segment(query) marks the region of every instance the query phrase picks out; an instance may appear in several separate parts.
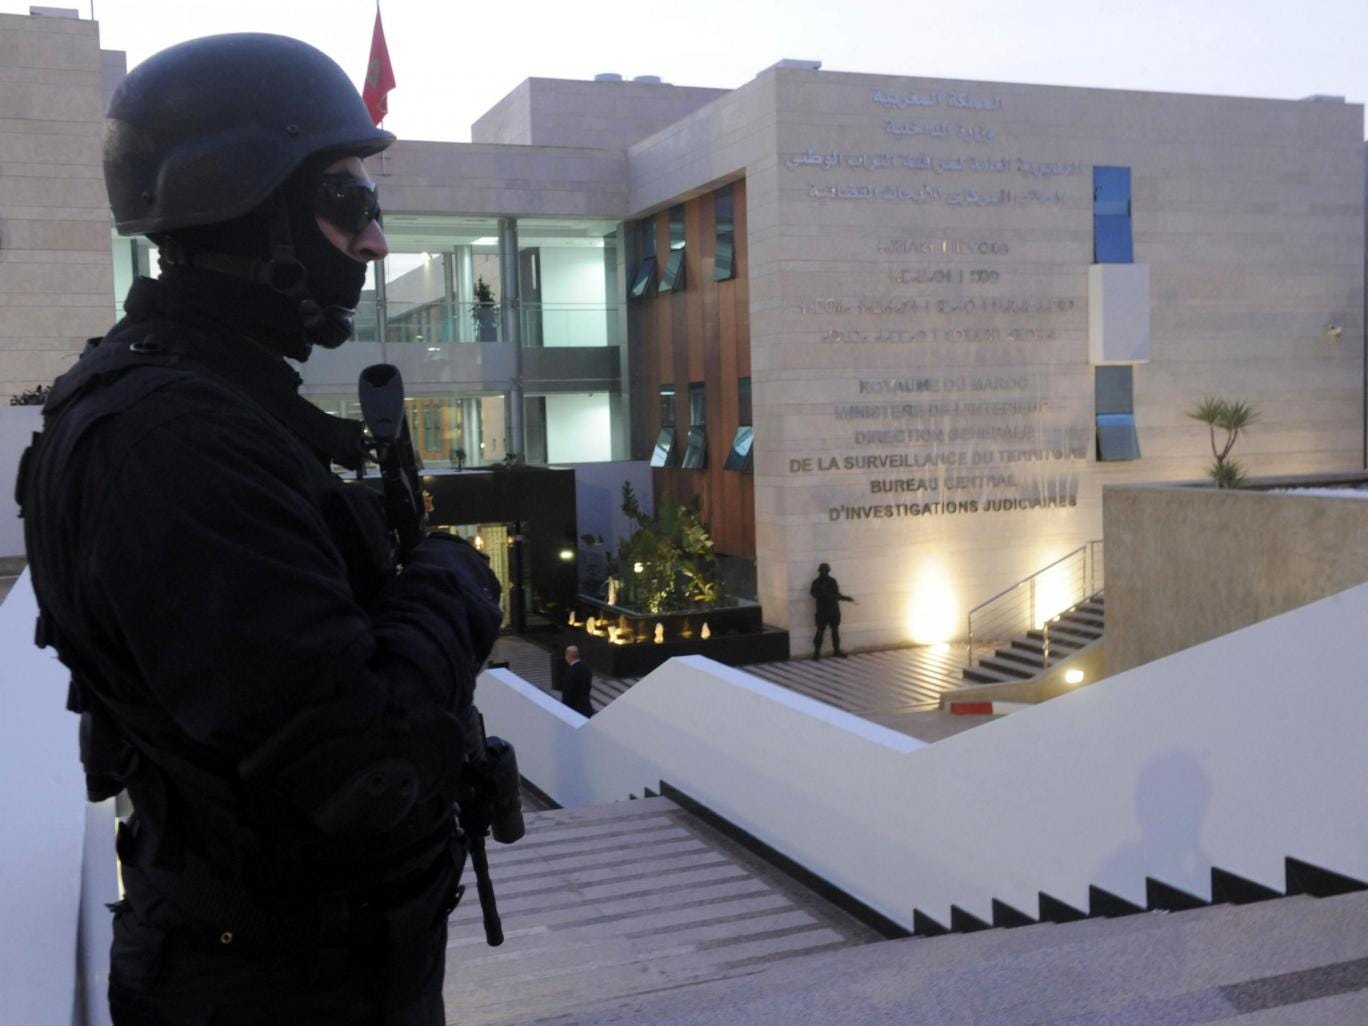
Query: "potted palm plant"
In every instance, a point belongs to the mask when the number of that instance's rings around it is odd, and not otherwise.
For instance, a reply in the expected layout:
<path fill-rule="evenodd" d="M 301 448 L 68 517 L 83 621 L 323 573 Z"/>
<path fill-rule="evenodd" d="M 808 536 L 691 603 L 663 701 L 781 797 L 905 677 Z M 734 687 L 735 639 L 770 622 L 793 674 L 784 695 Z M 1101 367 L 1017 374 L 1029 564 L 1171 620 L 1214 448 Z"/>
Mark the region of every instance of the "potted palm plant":
<path fill-rule="evenodd" d="M 1229 400 L 1206 395 L 1188 412 L 1188 416 L 1209 426 L 1211 450 L 1215 460 L 1207 472 L 1218 488 L 1234 488 L 1239 486 L 1246 477 L 1244 469 L 1230 454 L 1241 432 L 1258 419 L 1259 413 L 1252 403 L 1242 400 Z M 1224 440 L 1218 444 L 1218 431 L 1224 431 Z"/>
<path fill-rule="evenodd" d="M 476 341 L 481 342 L 497 342 L 497 310 L 492 287 L 480 277 L 474 288 L 475 302 L 473 313 L 476 331 Z"/>

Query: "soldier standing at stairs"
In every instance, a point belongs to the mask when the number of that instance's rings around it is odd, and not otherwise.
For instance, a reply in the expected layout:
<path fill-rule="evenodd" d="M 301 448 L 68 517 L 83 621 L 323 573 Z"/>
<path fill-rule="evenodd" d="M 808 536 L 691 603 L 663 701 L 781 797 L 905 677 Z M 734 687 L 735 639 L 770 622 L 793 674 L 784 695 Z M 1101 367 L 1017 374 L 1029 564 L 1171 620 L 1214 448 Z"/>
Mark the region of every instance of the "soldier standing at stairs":
<path fill-rule="evenodd" d="M 359 468 L 366 453 L 361 424 L 328 416 L 298 394 L 299 377 L 286 362 L 348 340 L 370 262 L 387 255 L 376 187 L 361 160 L 389 146 L 342 69 L 312 46 L 276 35 L 242 34 L 191 40 L 151 57 L 125 78 L 110 102 L 103 166 L 118 231 L 150 236 L 160 249 L 161 279 L 137 278 L 125 302 L 127 316 L 57 381 L 44 408 L 45 428 L 20 467 L 20 491 L 42 643 L 53 645 L 74 676 L 68 705 L 82 715 L 82 755 L 92 800 L 128 791 L 135 809 L 116 837 L 126 895 L 115 905 L 108 1002 L 115 1026 L 289 1023 L 293 1026 L 442 1026 L 447 927 L 467 850 L 451 811 L 461 791 L 475 677 L 499 630 L 498 584 L 482 555 L 450 534 L 427 537 L 396 567 L 378 495 L 333 475 L 331 462 Z"/>
<path fill-rule="evenodd" d="M 815 613 L 816 633 L 814 640 L 813 660 L 820 660 L 824 634 L 828 626 L 831 630 L 833 653 L 836 657 L 845 658 L 846 654 L 841 650 L 839 628 L 841 618 L 839 602 L 856 602 L 853 598 L 841 593 L 836 579 L 830 576 L 830 565 L 824 562 L 819 565 L 818 576 L 810 585 L 810 595 L 815 599 L 816 605 Z"/>

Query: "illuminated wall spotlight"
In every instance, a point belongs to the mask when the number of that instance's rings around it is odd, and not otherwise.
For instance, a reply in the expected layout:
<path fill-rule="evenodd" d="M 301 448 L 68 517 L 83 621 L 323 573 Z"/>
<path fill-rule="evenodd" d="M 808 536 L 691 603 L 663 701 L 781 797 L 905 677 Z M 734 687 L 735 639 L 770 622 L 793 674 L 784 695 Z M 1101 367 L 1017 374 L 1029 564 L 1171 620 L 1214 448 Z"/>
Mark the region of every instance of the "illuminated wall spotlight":
<path fill-rule="evenodd" d="M 574 560 L 574 551 L 570 549 L 562 549 L 559 553 L 559 558 L 563 561 L 568 562 Z"/>
<path fill-rule="evenodd" d="M 933 557 L 923 561 L 916 569 L 904 613 L 905 630 L 908 640 L 914 643 L 936 645 L 951 641 L 960 625 L 961 595 L 946 563 L 939 558 Z"/>
<path fill-rule="evenodd" d="M 1067 670 L 1064 675 L 1064 680 L 1066 684 L 1073 685 L 1081 684 L 1085 678 L 1084 670 L 1074 668 Z"/>

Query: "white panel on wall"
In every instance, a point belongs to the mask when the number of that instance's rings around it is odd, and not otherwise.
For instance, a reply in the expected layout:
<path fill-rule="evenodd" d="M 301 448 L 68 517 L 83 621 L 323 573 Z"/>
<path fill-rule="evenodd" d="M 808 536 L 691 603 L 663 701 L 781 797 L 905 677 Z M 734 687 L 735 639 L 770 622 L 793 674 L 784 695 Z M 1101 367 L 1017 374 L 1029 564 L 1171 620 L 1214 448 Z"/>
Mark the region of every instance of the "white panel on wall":
<path fill-rule="evenodd" d="M 545 397 L 547 449 L 548 464 L 611 461 L 611 427 L 609 397 L 607 393 L 551 395 Z"/>
<path fill-rule="evenodd" d="M 608 313 L 605 292 L 604 250 L 600 247 L 557 247 L 541 246 L 540 250 L 541 272 L 542 320 L 544 345 L 548 347 L 567 346 L 606 346 L 608 342 Z"/>
<path fill-rule="evenodd" d="M 1147 363 L 1150 359 L 1151 340 L 1150 291 L 1150 268 L 1148 264 L 1094 264 L 1089 267 L 1089 336 L 1090 362 L 1095 365 Z"/>

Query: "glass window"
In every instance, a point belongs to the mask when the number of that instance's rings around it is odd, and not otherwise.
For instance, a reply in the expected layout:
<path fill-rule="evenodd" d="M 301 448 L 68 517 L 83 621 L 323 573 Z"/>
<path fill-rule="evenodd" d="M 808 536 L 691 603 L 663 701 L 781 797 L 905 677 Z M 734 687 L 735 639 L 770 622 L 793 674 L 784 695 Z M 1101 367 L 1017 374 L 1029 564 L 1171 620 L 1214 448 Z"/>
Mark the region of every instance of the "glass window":
<path fill-rule="evenodd" d="M 1126 365 L 1110 365 L 1095 367 L 1095 412 L 1100 414 L 1133 413 L 1133 367 Z"/>
<path fill-rule="evenodd" d="M 724 465 L 724 469 L 748 473 L 752 472 L 753 462 L 752 454 L 753 428 L 748 425 L 743 425 L 737 428 L 732 444 Z"/>
<path fill-rule="evenodd" d="M 654 281 L 656 265 L 656 229 L 654 217 L 649 217 L 638 222 L 640 230 L 641 258 L 633 275 L 628 293 L 630 298 L 640 299 L 648 295 Z"/>
<path fill-rule="evenodd" d="M 658 293 L 678 292 L 684 290 L 686 281 L 685 264 L 684 258 L 685 252 L 683 248 L 670 250 L 665 268 L 657 288 Z"/>
<path fill-rule="evenodd" d="M 691 382 L 689 386 L 689 402 L 690 426 L 706 424 L 705 384 L 701 382 Z"/>
<path fill-rule="evenodd" d="M 655 216 L 645 218 L 639 222 L 641 233 L 641 255 L 643 259 L 656 257 L 656 225 Z"/>
<path fill-rule="evenodd" d="M 1099 215 L 1094 217 L 1095 240 L 1094 263 L 1133 263 L 1133 249 L 1130 216 Z"/>
<path fill-rule="evenodd" d="M 629 291 L 630 298 L 639 299 L 647 295 L 654 278 L 656 263 L 655 256 L 644 258 L 638 267 Z"/>
<path fill-rule="evenodd" d="M 714 267 L 714 281 L 720 281 L 729 280 L 735 277 L 734 242 L 732 236 L 724 238 L 719 237 L 717 242 L 716 255 Z"/>
<path fill-rule="evenodd" d="M 497 219 L 443 214 L 386 213 L 385 228 L 390 256 L 375 266 L 382 280 L 368 279 L 357 313 L 358 339 L 379 341 L 379 301 L 383 301 L 386 320 L 383 336 L 390 343 L 420 344 L 430 348 L 455 343 L 499 340 L 500 328 L 499 304 L 505 290 L 501 275 Z"/>
<path fill-rule="evenodd" d="M 685 245 L 685 229 L 684 218 L 685 208 L 683 204 L 678 204 L 669 209 L 670 250 L 683 249 Z"/>
<path fill-rule="evenodd" d="M 738 379 L 738 424 L 745 426 L 752 425 L 751 377 L 747 376 Z"/>
<path fill-rule="evenodd" d="M 715 222 L 716 250 L 714 268 L 714 280 L 718 282 L 735 278 L 734 242 L 734 214 L 732 185 L 726 185 L 715 194 Z"/>
<path fill-rule="evenodd" d="M 1097 166 L 1093 169 L 1094 206 L 1094 215 L 1119 216 L 1129 216 L 1131 212 L 1131 169 L 1127 167 Z"/>
<path fill-rule="evenodd" d="M 1126 461 L 1140 459 L 1140 452 L 1133 414 L 1098 414 L 1096 418 L 1097 426 L 1097 460 L 1102 461 Z"/>
<path fill-rule="evenodd" d="M 669 243 L 670 251 L 657 291 L 661 293 L 683 291 L 686 284 L 685 263 L 684 259 L 685 243 L 684 206 L 680 204 L 669 209 Z"/>
<path fill-rule="evenodd" d="M 1094 208 L 1094 263 L 1133 263 L 1133 251 L 1131 217 L 1131 169 L 1127 167 L 1096 166 L 1093 170 Z"/>
<path fill-rule="evenodd" d="M 659 391 L 660 415 L 661 424 L 671 426 L 676 423 L 675 402 L 675 390 L 672 384 L 660 385 Z"/>
<path fill-rule="evenodd" d="M 650 461 L 650 466 L 656 468 L 664 468 L 673 466 L 675 461 L 676 435 L 674 426 L 666 426 L 661 428 Z"/>
<path fill-rule="evenodd" d="M 706 433 L 704 427 L 700 422 L 689 426 L 686 447 L 681 466 L 687 469 L 706 469 Z"/>
<path fill-rule="evenodd" d="M 1140 452 L 1133 412 L 1133 368 L 1129 366 L 1099 366 L 1095 370 L 1096 452 L 1098 461 L 1126 461 L 1140 459 Z"/>

